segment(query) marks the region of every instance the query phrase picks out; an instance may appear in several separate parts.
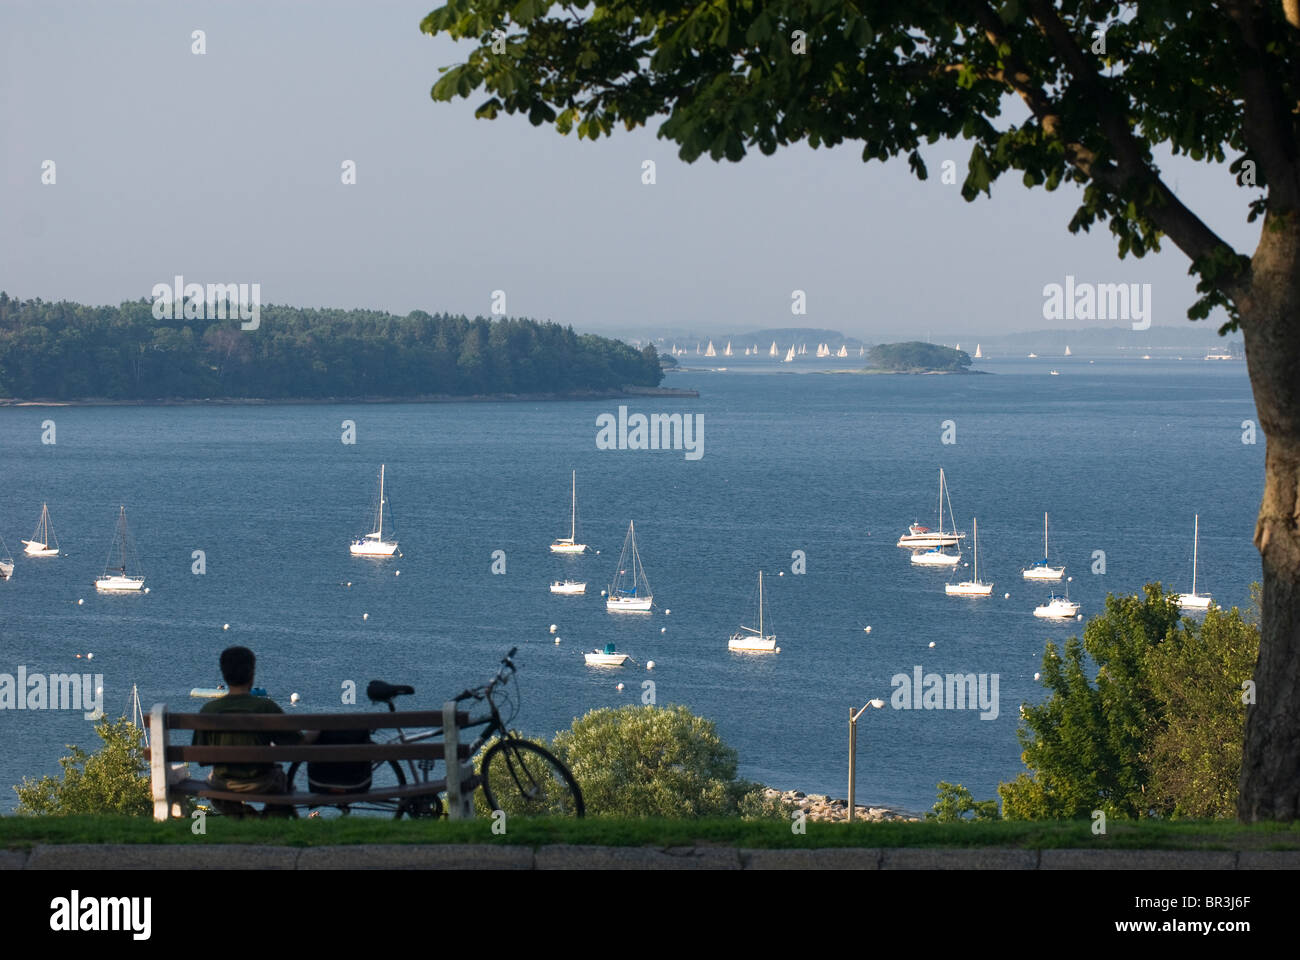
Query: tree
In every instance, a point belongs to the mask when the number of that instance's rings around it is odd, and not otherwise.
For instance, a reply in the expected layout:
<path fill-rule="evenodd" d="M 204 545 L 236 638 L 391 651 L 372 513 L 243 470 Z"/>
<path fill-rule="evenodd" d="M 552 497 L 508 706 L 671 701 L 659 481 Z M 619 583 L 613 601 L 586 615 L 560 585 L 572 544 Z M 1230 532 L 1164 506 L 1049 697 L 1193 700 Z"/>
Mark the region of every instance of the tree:
<path fill-rule="evenodd" d="M 780 813 L 776 805 L 764 805 L 760 786 L 736 778 L 737 753 L 719 738 L 714 724 L 683 707 L 627 706 L 616 709 L 602 708 L 589 712 L 555 737 L 554 751 L 569 767 L 582 790 L 588 813 L 629 817 L 687 818 L 730 815 L 772 815 Z"/>
<path fill-rule="evenodd" d="M 1254 534 L 1264 573 L 1257 703 L 1248 710 L 1238 810 L 1244 820 L 1300 817 L 1300 768 L 1293 759 L 1300 736 L 1300 712 L 1291 708 L 1291 693 L 1300 683 L 1300 392 L 1293 372 L 1300 368 L 1300 21 L 1298 0 L 907 0 L 801 2 L 797 0 L 653 3 L 648 0 L 593 0 L 579 8 L 547 0 L 450 0 L 423 19 L 422 31 L 478 41 L 465 62 L 445 69 L 431 91 L 437 101 L 487 93 L 476 114 L 491 119 L 503 111 L 591 139 L 665 116 L 658 135 L 678 143 L 681 159 L 741 160 L 752 147 L 766 154 L 801 140 L 815 147 L 860 140 L 864 161 L 905 155 L 918 179 L 928 176 L 919 145 L 959 137 L 973 142 L 961 193 L 972 201 L 1004 173 L 1020 170 L 1024 184 L 1054 190 L 1067 181 L 1081 188 L 1081 202 L 1068 226 L 1073 233 L 1107 222 L 1122 256 L 1157 251 L 1166 237 L 1188 256 L 1200 296 L 1187 313 L 1201 320 L 1220 307 L 1228 314 L 1220 332 L 1242 330 L 1260 425 L 1267 439 L 1265 492 Z M 1249 223 L 1263 217 L 1258 244 L 1249 257 L 1234 250 L 1172 192 L 1153 154 L 1158 146 L 1200 162 L 1230 163 Z M 1003 112 L 1008 95 L 1019 98 L 1028 116 L 1018 122 Z"/>
<path fill-rule="evenodd" d="M 1000 819 L 996 800 L 975 801 L 970 791 L 962 785 L 942 781 L 937 784 L 938 792 L 932 811 L 925 813 L 925 820 L 941 822 L 967 822 L 971 820 L 995 820 Z M 967 813 L 974 814 L 969 819 Z"/>
<path fill-rule="evenodd" d="M 147 763 L 143 756 L 143 731 L 125 718 L 114 720 L 103 718 L 93 728 L 104 744 L 96 754 L 89 754 L 76 745 L 67 745 L 72 754 L 59 760 L 63 773 L 61 778 L 46 776 L 36 780 L 25 778 L 21 784 L 14 787 L 19 799 L 18 813 L 30 815 L 58 815 L 107 813 L 143 816 L 153 813 Z"/>

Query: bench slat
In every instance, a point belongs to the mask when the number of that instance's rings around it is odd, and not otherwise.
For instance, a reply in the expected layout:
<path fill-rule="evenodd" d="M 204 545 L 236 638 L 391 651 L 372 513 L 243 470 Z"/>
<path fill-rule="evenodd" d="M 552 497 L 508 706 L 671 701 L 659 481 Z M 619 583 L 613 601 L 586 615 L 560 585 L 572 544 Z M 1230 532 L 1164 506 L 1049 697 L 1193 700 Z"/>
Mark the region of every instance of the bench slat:
<path fill-rule="evenodd" d="M 205 798 L 280 805 L 331 805 L 360 803 L 370 800 L 415 797 L 444 792 L 447 786 L 443 780 L 385 788 L 377 788 L 364 793 L 336 794 L 302 793 L 270 795 L 218 790 L 213 788 L 204 781 L 189 780 L 170 786 L 172 792 Z M 474 776 L 471 781 L 475 787 L 479 785 L 480 779 Z"/>
<path fill-rule="evenodd" d="M 403 712 L 370 712 L 351 714 L 322 714 L 300 713 L 272 714 L 188 714 L 166 713 L 167 729 L 178 729 L 221 731 L 334 730 L 370 730 L 403 727 L 441 728 L 443 724 L 443 713 L 439 711 L 407 711 Z M 456 717 L 457 727 L 469 726 L 469 713 L 457 712 Z"/>
<path fill-rule="evenodd" d="M 170 762 L 193 762 L 203 764 L 273 763 L 282 762 L 380 762 L 388 760 L 439 760 L 444 758 L 444 743 L 344 745 L 223 746 L 190 746 L 171 744 L 166 748 L 165 759 Z M 469 757 L 467 746 L 458 751 L 463 761 Z"/>

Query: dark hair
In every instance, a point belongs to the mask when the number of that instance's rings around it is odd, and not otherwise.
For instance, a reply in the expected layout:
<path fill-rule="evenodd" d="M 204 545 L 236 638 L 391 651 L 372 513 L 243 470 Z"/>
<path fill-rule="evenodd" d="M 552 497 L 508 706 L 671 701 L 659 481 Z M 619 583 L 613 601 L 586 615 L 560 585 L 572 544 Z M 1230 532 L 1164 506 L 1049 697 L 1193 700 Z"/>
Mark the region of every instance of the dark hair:
<path fill-rule="evenodd" d="M 224 679 L 229 686 L 246 685 L 251 684 L 254 678 L 255 662 L 255 654 L 250 649 L 240 646 L 236 646 L 225 649 L 220 656 L 220 668 Z"/>

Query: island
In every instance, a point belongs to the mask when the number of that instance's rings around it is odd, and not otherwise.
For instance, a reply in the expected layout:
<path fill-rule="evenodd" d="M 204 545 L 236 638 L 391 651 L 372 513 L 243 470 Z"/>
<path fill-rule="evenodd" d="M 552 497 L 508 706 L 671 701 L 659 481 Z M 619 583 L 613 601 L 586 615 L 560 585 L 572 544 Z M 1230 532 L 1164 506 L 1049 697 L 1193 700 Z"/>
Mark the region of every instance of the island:
<path fill-rule="evenodd" d="M 964 351 L 944 346 L 916 341 L 900 343 L 874 345 L 868 353 L 868 365 L 861 372 L 865 373 L 924 374 L 966 374 L 983 372 L 969 369 L 973 359 Z"/>

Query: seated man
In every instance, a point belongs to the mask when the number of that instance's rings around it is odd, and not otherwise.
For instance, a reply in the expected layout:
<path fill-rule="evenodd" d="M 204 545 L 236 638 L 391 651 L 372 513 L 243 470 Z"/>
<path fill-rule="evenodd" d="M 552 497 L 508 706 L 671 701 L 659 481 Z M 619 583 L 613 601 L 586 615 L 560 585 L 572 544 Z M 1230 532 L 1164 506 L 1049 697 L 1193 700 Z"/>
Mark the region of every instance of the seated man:
<path fill-rule="evenodd" d="M 246 647 L 238 646 L 225 649 L 220 656 L 220 668 L 229 692 L 224 696 L 210 701 L 201 708 L 200 713 L 284 713 L 272 699 L 252 695 L 256 655 Z M 208 779 L 214 788 L 229 791 L 266 794 L 285 793 L 287 788 L 285 773 L 277 763 L 216 763 Z M 314 742 L 319 732 L 275 731 L 257 732 L 195 730 L 193 740 L 194 746 L 284 745 Z M 253 812 L 244 803 L 214 798 L 211 802 L 220 813 L 239 818 Z M 294 806 L 268 803 L 262 815 L 296 817 Z"/>

